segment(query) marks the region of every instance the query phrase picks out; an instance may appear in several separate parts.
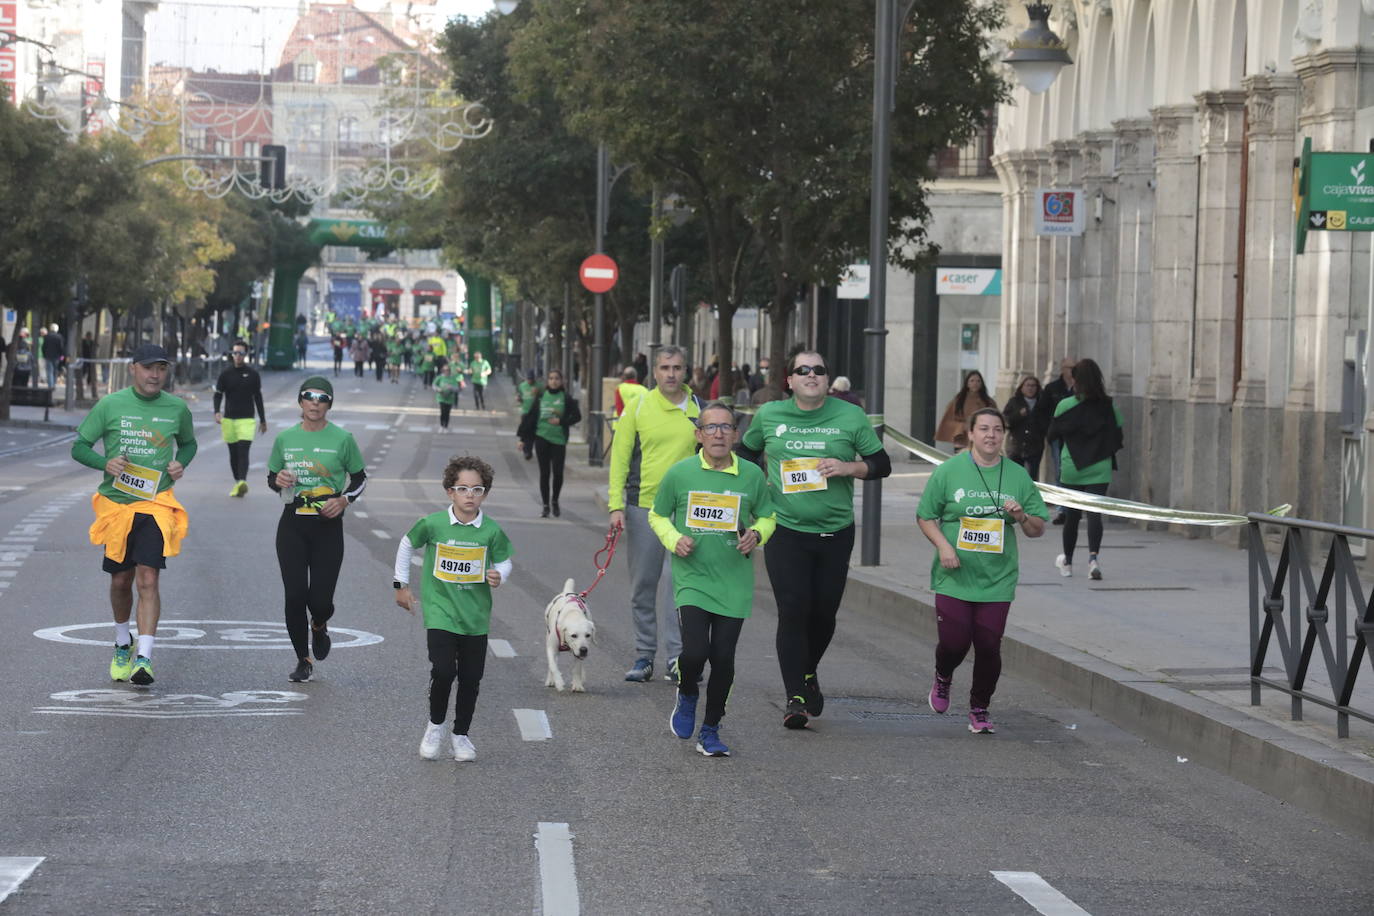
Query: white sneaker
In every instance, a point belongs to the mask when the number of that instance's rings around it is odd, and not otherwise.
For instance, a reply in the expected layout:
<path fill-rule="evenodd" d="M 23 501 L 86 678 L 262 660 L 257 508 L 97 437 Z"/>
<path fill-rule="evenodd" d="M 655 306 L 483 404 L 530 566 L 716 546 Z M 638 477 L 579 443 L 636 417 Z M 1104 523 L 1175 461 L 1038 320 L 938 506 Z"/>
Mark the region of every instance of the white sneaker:
<path fill-rule="evenodd" d="M 438 724 L 428 723 L 420 747 L 420 754 L 423 758 L 433 760 L 439 758 L 441 745 L 445 730 L 445 724 Z"/>
<path fill-rule="evenodd" d="M 457 762 L 474 761 L 476 755 L 474 746 L 467 735 L 459 735 L 455 734 L 452 738 L 452 746 L 454 758 Z"/>
<path fill-rule="evenodd" d="M 1072 567 L 1070 563 L 1066 562 L 1066 556 L 1060 553 L 1055 560 L 1055 565 L 1060 571 L 1060 575 L 1065 578 L 1072 577 Z"/>
<path fill-rule="evenodd" d="M 1089 576 L 1091 580 L 1102 580 L 1103 576 L 1097 559 L 1093 558 L 1089 560 Z"/>

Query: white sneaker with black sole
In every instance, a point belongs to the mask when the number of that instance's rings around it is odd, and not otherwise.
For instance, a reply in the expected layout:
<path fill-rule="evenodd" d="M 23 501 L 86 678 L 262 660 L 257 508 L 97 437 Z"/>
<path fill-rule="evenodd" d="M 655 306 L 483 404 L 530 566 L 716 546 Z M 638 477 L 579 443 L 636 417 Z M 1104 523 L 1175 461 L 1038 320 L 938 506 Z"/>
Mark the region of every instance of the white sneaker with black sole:
<path fill-rule="evenodd" d="M 1066 556 L 1063 554 L 1056 556 L 1055 565 L 1059 570 L 1061 576 L 1067 578 L 1072 576 L 1072 567 L 1070 563 L 1066 562 Z"/>
<path fill-rule="evenodd" d="M 1089 578 L 1092 580 L 1102 580 L 1103 576 L 1097 559 L 1094 558 L 1089 560 Z"/>

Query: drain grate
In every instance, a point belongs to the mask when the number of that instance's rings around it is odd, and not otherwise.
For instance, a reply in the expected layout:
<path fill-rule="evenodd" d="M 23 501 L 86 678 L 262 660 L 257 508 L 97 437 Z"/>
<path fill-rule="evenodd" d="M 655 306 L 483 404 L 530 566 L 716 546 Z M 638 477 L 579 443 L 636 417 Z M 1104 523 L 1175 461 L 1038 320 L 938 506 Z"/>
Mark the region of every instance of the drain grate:
<path fill-rule="evenodd" d="M 1090 586 L 1091 591 L 1120 591 L 1141 592 L 1148 591 L 1153 592 L 1172 591 L 1191 591 L 1195 588 L 1187 586 Z"/>
<path fill-rule="evenodd" d="M 927 719 L 941 719 L 948 718 L 931 713 L 880 711 L 861 709 L 852 709 L 847 712 L 852 717 L 861 721 L 915 721 Z"/>

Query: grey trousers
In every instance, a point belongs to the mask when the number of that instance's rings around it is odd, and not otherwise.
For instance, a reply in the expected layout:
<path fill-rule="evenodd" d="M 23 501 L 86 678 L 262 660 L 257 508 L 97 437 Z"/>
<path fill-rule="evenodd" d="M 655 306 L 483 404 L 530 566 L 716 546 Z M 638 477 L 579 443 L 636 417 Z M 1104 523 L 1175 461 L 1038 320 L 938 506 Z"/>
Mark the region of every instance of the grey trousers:
<path fill-rule="evenodd" d="M 674 607 L 670 557 L 648 523 L 648 508 L 628 505 L 625 509 L 625 535 L 631 586 L 631 606 L 635 635 L 636 658 L 655 659 L 658 643 L 659 619 L 663 620 L 663 637 L 667 660 L 678 656 L 681 651 L 681 633 Z"/>

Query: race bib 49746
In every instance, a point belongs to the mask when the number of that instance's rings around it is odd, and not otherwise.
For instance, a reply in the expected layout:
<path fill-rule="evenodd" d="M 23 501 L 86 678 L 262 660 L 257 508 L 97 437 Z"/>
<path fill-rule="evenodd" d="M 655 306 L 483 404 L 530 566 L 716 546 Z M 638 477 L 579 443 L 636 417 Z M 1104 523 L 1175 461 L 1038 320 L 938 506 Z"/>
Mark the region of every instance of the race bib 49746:
<path fill-rule="evenodd" d="M 485 547 L 465 547 L 442 544 L 436 544 L 433 576 L 441 582 L 460 584 L 479 584 L 485 580 Z"/>

